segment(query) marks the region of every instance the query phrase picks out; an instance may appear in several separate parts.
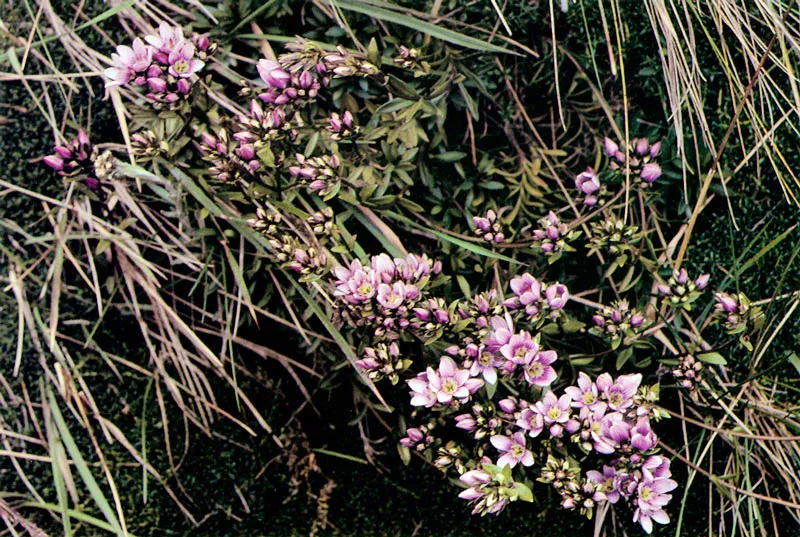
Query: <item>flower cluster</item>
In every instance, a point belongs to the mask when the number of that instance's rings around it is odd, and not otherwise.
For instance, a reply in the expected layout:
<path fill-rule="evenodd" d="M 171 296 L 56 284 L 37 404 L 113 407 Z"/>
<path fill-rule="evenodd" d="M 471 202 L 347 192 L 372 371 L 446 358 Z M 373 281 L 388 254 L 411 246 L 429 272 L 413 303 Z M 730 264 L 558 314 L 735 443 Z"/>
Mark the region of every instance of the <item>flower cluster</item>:
<path fill-rule="evenodd" d="M 568 241 L 574 240 L 580 236 L 580 231 L 570 231 L 567 225 L 561 222 L 558 217 L 554 212 L 550 211 L 547 216 L 539 221 L 540 228 L 533 231 L 532 234 L 535 241 L 535 246 L 541 250 L 548 257 L 550 262 L 554 262 L 561 256 L 562 252 L 574 251 Z"/>
<path fill-rule="evenodd" d="M 498 215 L 495 211 L 490 209 L 486 212 L 484 216 L 472 216 L 473 222 L 475 227 L 474 231 L 475 235 L 490 243 L 498 244 L 503 242 L 506 237 L 502 222 L 498 219 Z"/>
<path fill-rule="evenodd" d="M 195 35 L 190 39 L 186 39 L 182 29 L 162 22 L 159 27 L 158 35 L 148 35 L 144 39 L 136 38 L 130 46 L 118 45 L 116 53 L 112 54 L 113 67 L 107 69 L 103 72 L 107 78 L 106 87 L 123 86 L 132 88 L 143 93 L 148 101 L 158 106 L 164 105 L 174 108 L 187 99 L 197 78 L 195 74 L 200 72 L 205 66 L 205 59 L 215 51 L 216 46 L 210 42 L 207 36 Z"/>
<path fill-rule="evenodd" d="M 636 309 L 631 309 L 627 300 L 623 299 L 614 302 L 609 306 L 602 307 L 592 318 L 594 325 L 590 330 L 592 334 L 610 339 L 612 349 L 617 349 L 622 342 L 639 334 L 646 324 L 646 320 L 640 311 Z"/>
<path fill-rule="evenodd" d="M 296 154 L 297 165 L 289 167 L 288 170 L 291 176 L 298 180 L 299 184 L 306 184 L 311 191 L 319 192 L 319 194 L 326 197 L 335 194 L 339 187 L 341 179 L 337 171 L 340 163 L 338 156 L 334 155 L 327 155 L 316 157 L 307 158 L 301 154 Z"/>
<path fill-rule="evenodd" d="M 431 278 L 441 273 L 441 262 L 434 262 L 425 255 L 419 256 L 410 254 L 404 258 L 394 259 L 385 254 L 372 257 L 370 265 L 365 266 L 358 260 L 353 260 L 348 268 L 340 266 L 333 269 L 336 278 L 334 295 L 339 299 L 338 303 L 341 313 L 347 317 L 354 326 L 372 326 L 376 338 L 397 339 L 402 331 L 408 328 L 414 315 L 414 310 L 424 298 L 424 291 Z"/>
<path fill-rule="evenodd" d="M 443 355 L 440 360 L 439 368 L 435 370 L 429 366 L 425 372 L 419 374 L 413 379 L 407 381 L 410 388 L 411 406 L 422 406 L 429 408 L 438 404 L 458 407 L 461 403 L 465 403 L 484 383 L 481 379 L 471 378 L 469 369 L 460 369 L 452 358 Z"/>
<path fill-rule="evenodd" d="M 511 280 L 510 287 L 514 296 L 506 300 L 504 305 L 511 310 L 524 310 L 525 314 L 529 317 L 531 322 L 539 323 L 547 319 L 554 319 L 558 317 L 569 299 L 569 292 L 566 286 L 557 282 L 549 284 L 536 280 L 531 274 L 526 273 Z"/>
<path fill-rule="evenodd" d="M 352 53 L 342 46 L 338 46 L 336 52 L 326 54 L 322 59 L 326 69 L 335 77 L 366 77 L 376 75 L 380 73 L 380 69 L 368 60 L 358 55 Z"/>
<path fill-rule="evenodd" d="M 651 426 L 651 418 L 661 417 L 651 406 L 654 397 L 652 388 L 640 388 L 641 374 L 625 375 L 614 378 L 605 372 L 593 381 L 584 373 L 580 373 L 577 385 L 566 388 L 561 396 L 549 391 L 536 404 L 520 400 L 514 403 L 516 410 L 507 404 L 506 409 L 511 412 L 514 425 L 504 434 L 498 433 L 489 440 L 498 452 L 498 466 L 532 466 L 535 460 L 534 451 L 526 437 L 537 439 L 540 443 L 540 450 L 548 455 L 538 480 L 553 485 L 562 498 L 562 507 L 569 509 L 578 509 L 588 517 L 599 502 L 606 501 L 614 504 L 623 499 L 634 511 L 634 519 L 649 533 L 652 529 L 652 522 L 667 523 L 668 517 L 662 508 L 671 500 L 668 493 L 678 485 L 670 479 L 669 460 L 653 453 L 658 440 Z M 584 474 L 579 466 L 554 454 L 570 447 L 575 446 L 585 453 L 595 453 L 601 465 L 598 470 L 590 470 Z"/>
<path fill-rule="evenodd" d="M 298 226 L 283 226 L 284 218 L 277 212 L 258 208 L 255 217 L 246 221 L 250 227 L 267 237 L 273 258 L 279 266 L 292 270 L 301 276 L 301 282 L 317 278 L 328 273 L 330 266 L 328 256 L 319 244 L 319 240 L 327 238 L 325 234 L 319 235 L 306 233 L 298 235 L 296 231 Z M 297 224 L 302 225 L 302 219 Z"/>
<path fill-rule="evenodd" d="M 693 281 L 690 279 L 686 270 L 682 268 L 679 271 L 674 273 L 668 280 L 666 284 L 659 284 L 658 287 L 659 294 L 663 296 L 663 302 L 668 305 L 675 308 L 681 308 L 687 311 L 691 311 L 691 304 L 697 300 L 707 286 L 710 278 L 710 274 L 702 274 Z"/>
<path fill-rule="evenodd" d="M 328 85 L 325 76 L 327 69 L 324 63 L 317 64 L 314 68 L 293 73 L 288 71 L 279 63 L 273 60 L 261 59 L 256 66 L 259 76 L 266 86 L 265 91 L 258 94 L 259 99 L 267 103 L 275 105 L 284 105 L 299 100 L 315 99 L 323 84 Z"/>
<path fill-rule="evenodd" d="M 607 137 L 604 140 L 604 147 L 606 154 L 612 159 L 608 167 L 622 174 L 629 173 L 637 176 L 640 180 L 642 185 L 646 187 L 656 181 L 662 174 L 661 166 L 655 160 L 659 155 L 661 147 L 661 142 L 650 144 L 646 138 L 633 138 L 629 144 L 617 143 Z"/>
<path fill-rule="evenodd" d="M 64 145 L 58 145 L 54 147 L 55 154 L 45 156 L 42 161 L 63 177 L 71 177 L 82 176 L 86 185 L 93 190 L 97 190 L 100 185 L 95 168 L 95 164 L 98 156 L 87 135 L 83 130 L 79 130 L 76 138 Z"/>

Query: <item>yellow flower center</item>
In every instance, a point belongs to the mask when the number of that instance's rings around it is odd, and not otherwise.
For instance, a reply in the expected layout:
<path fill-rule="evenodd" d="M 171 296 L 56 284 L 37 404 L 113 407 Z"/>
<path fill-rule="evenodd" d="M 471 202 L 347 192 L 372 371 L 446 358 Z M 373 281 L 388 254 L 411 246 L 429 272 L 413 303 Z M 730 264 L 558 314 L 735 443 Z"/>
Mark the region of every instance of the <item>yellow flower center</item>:
<path fill-rule="evenodd" d="M 561 411 L 558 407 L 554 407 L 549 410 L 548 409 L 547 415 L 548 417 L 554 420 L 559 418 L 561 415 Z"/>
<path fill-rule="evenodd" d="M 589 405 L 590 405 L 596 401 L 595 395 L 591 392 L 584 392 L 582 397 L 584 404 Z"/>
<path fill-rule="evenodd" d="M 449 394 L 453 394 L 458 388 L 456 382 L 452 379 L 445 379 L 442 384 L 442 390 Z"/>
<path fill-rule="evenodd" d="M 363 283 L 358 287 L 357 292 L 362 296 L 368 296 L 373 290 L 373 286 L 368 283 Z"/>
<path fill-rule="evenodd" d="M 181 74 L 187 72 L 189 69 L 189 64 L 187 61 L 183 60 L 179 60 L 174 63 L 173 67 L 176 72 Z"/>
<path fill-rule="evenodd" d="M 650 487 L 649 487 L 644 486 L 641 490 L 639 494 L 640 499 L 646 501 L 652 498 L 652 491 Z"/>
<path fill-rule="evenodd" d="M 544 370 L 544 368 L 541 363 L 534 362 L 528 369 L 529 375 L 532 377 L 537 377 L 543 374 Z"/>

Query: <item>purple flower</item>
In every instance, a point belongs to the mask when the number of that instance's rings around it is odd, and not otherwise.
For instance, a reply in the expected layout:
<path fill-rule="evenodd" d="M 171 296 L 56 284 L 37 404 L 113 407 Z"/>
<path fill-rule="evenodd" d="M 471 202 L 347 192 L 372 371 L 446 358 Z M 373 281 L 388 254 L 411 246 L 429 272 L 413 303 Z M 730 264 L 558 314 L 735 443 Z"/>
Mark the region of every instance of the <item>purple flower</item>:
<path fill-rule="evenodd" d="M 739 306 L 737 300 L 732 296 L 721 292 L 715 293 L 715 298 L 722 310 L 723 310 L 727 313 L 733 313 L 737 311 Z"/>
<path fill-rule="evenodd" d="M 401 306 L 406 296 L 406 285 L 402 282 L 395 282 L 392 284 L 379 284 L 377 292 L 377 301 L 383 307 L 391 310 L 396 309 Z"/>
<path fill-rule="evenodd" d="M 516 277 L 511 280 L 510 285 L 511 290 L 517 296 L 506 301 L 506 306 L 513 309 L 524 307 L 528 315 L 534 316 L 539 313 L 540 308 L 538 306 L 542 299 L 542 284 L 531 275 L 526 273 L 521 276 Z"/>
<path fill-rule="evenodd" d="M 529 364 L 539 350 L 538 344 L 532 337 L 530 333 L 522 331 L 519 333 L 511 336 L 506 344 L 500 348 L 500 353 L 511 363 L 517 365 L 524 365 Z"/>
<path fill-rule="evenodd" d="M 456 416 L 455 415 L 456 427 L 470 432 L 475 430 L 477 426 L 477 422 L 472 414 L 464 414 Z"/>
<path fill-rule="evenodd" d="M 389 283 L 393 281 L 395 276 L 396 266 L 393 260 L 386 254 L 379 254 L 381 255 L 371 257 L 371 265 L 376 281 L 385 283 Z"/>
<path fill-rule="evenodd" d="M 199 71 L 205 66 L 204 62 L 194 58 L 195 48 L 193 44 L 189 41 L 184 41 L 177 44 L 173 50 L 169 54 L 168 59 L 169 67 L 168 71 L 170 75 L 179 78 L 186 78 Z"/>
<path fill-rule="evenodd" d="M 543 430 L 545 424 L 543 417 L 536 407 L 527 407 L 521 411 L 519 417 L 516 421 L 516 426 L 523 430 L 528 431 L 528 435 L 533 438 L 538 436 Z"/>
<path fill-rule="evenodd" d="M 492 331 L 489 336 L 484 342 L 488 351 L 496 354 L 500 353 L 500 349 L 509 342 L 513 334 L 513 323 L 509 317 L 492 316 L 490 323 L 492 328 Z"/>
<path fill-rule="evenodd" d="M 56 155 L 48 155 L 43 158 L 43 162 L 50 167 L 57 171 L 62 171 L 64 167 L 64 160 L 60 156 Z"/>
<path fill-rule="evenodd" d="M 106 83 L 106 87 L 126 84 L 138 74 L 147 71 L 152 62 L 152 49 L 144 44 L 141 39 L 137 38 L 133 42 L 131 47 L 124 45 L 120 45 L 116 48 L 117 52 L 112 54 L 112 60 L 114 67 L 103 70 L 105 75 L 109 80 Z"/>
<path fill-rule="evenodd" d="M 476 376 L 481 373 L 486 382 L 493 385 L 497 383 L 497 369 L 502 363 L 501 359 L 496 354 L 489 352 L 484 346 L 480 350 L 478 355 L 471 365 L 470 372 L 470 376 Z"/>
<path fill-rule="evenodd" d="M 582 193 L 588 196 L 596 192 L 600 189 L 600 181 L 598 176 L 592 168 L 587 168 L 585 171 L 577 175 L 575 179 L 575 185 Z"/>
<path fill-rule="evenodd" d="M 598 390 L 595 384 L 586 373 L 580 372 L 577 380 L 578 386 L 573 386 L 567 387 L 564 391 L 573 399 L 572 407 L 577 408 L 581 408 L 586 407 L 593 410 L 604 404 L 599 401 L 598 394 Z"/>
<path fill-rule="evenodd" d="M 656 445 L 657 439 L 655 433 L 652 431 L 649 420 L 646 416 L 639 419 L 631 431 L 631 445 L 636 449 L 642 452 L 646 452 L 652 449 Z"/>
<path fill-rule="evenodd" d="M 642 180 L 648 183 L 652 183 L 656 181 L 662 174 L 661 167 L 656 163 L 651 162 L 643 165 L 640 175 Z"/>
<path fill-rule="evenodd" d="M 617 489 L 616 478 L 616 471 L 614 467 L 604 465 L 602 469 L 602 473 L 595 470 L 591 470 L 587 472 L 587 479 L 591 482 L 599 484 L 602 487 L 600 491 L 604 494 L 605 498 L 609 503 L 614 504 L 620 499 L 620 494 Z"/>
<path fill-rule="evenodd" d="M 350 304 L 358 304 L 366 302 L 370 300 L 375 296 L 377 289 L 373 275 L 367 272 L 358 260 L 353 260 L 349 269 L 344 267 L 334 267 L 334 273 L 337 278 L 334 295 L 342 297 Z"/>
<path fill-rule="evenodd" d="M 559 438 L 563 433 L 563 426 L 570 420 L 571 399 L 569 395 L 564 394 L 559 398 L 551 391 L 546 394 L 543 399 L 536 403 L 537 412 L 542 416 L 545 425 L 550 426 L 550 434 Z"/>
<path fill-rule="evenodd" d="M 257 70 L 261 79 L 271 88 L 286 89 L 291 81 L 291 75 L 287 72 L 275 61 L 264 59 L 260 59 L 257 65 Z"/>
<path fill-rule="evenodd" d="M 642 378 L 641 374 L 632 374 L 619 376 L 615 381 L 608 373 L 604 373 L 596 379 L 596 384 L 601 396 L 601 399 L 607 402 L 610 409 L 614 411 L 624 410 L 633 405 L 633 398 L 641 382 Z"/>
<path fill-rule="evenodd" d="M 698 290 L 702 290 L 706 288 L 708 284 L 710 278 L 710 274 L 701 274 L 695 281 L 695 285 Z"/>
<path fill-rule="evenodd" d="M 545 292 L 548 306 L 552 309 L 557 310 L 563 309 L 569 299 L 569 293 L 567 287 L 559 283 L 548 286 Z"/>
<path fill-rule="evenodd" d="M 160 53 L 167 55 L 180 43 L 184 41 L 183 30 L 179 27 L 172 27 L 166 22 L 162 21 L 159 26 L 159 35 L 149 35 L 145 37 L 145 41 L 154 47 Z M 160 63 L 167 63 L 165 60 Z"/>
<path fill-rule="evenodd" d="M 497 460 L 497 465 L 501 467 L 506 466 L 513 468 L 520 463 L 524 466 L 532 466 L 534 462 L 533 454 L 527 448 L 525 434 L 521 432 L 517 432 L 511 437 L 496 435 L 490 438 L 490 443 L 500 452 L 504 454 Z"/>
<path fill-rule="evenodd" d="M 419 374 L 417 378 L 407 381 L 412 390 L 412 396 L 411 405 L 431 407 L 436 403 L 449 404 L 455 399 L 466 400 L 483 385 L 483 380 L 470 378 L 468 370 L 458 368 L 457 364 L 449 357 L 443 356 L 440 360 L 438 371 L 428 366 L 426 373 Z"/>
<path fill-rule="evenodd" d="M 665 524 L 669 523 L 669 517 L 663 508 L 670 501 L 672 496 L 667 493 L 677 488 L 677 483 L 670 479 L 665 479 L 651 480 L 643 479 L 638 485 L 636 489 L 636 497 L 634 504 L 636 507 L 633 518 L 633 522 L 638 522 L 649 535 L 652 532 L 653 526 L 652 522 L 654 521 L 660 524 Z"/>
<path fill-rule="evenodd" d="M 411 390 L 410 394 L 412 398 L 410 402 L 411 406 L 423 406 L 427 408 L 433 407 L 437 402 L 437 395 L 430 386 L 428 378 L 436 374 L 432 368 L 428 367 L 427 371 L 418 374 L 416 378 L 408 380 L 407 383 Z"/>
<path fill-rule="evenodd" d="M 604 149 L 606 153 L 609 157 L 615 157 L 619 150 L 619 145 L 609 138 L 605 136 L 604 141 Z"/>
<path fill-rule="evenodd" d="M 557 358 L 556 351 L 542 351 L 536 353 L 533 359 L 528 364 L 524 366 L 523 371 L 525 380 L 529 383 L 541 387 L 546 387 L 552 384 L 556 380 L 557 375 L 554 369 L 551 365 Z"/>
<path fill-rule="evenodd" d="M 659 155 L 662 143 L 659 141 L 650 146 L 649 153 L 649 154 L 651 158 L 655 158 Z"/>

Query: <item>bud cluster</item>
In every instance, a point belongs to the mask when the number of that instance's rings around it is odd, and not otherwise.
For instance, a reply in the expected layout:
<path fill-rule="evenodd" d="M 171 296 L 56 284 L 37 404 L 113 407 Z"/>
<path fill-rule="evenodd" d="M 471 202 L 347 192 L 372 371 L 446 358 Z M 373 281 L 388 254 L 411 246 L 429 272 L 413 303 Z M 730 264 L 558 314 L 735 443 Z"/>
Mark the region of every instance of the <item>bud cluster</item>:
<path fill-rule="evenodd" d="M 592 318 L 595 325 L 589 331 L 594 335 L 610 339 L 612 349 L 617 349 L 622 342 L 638 335 L 647 324 L 645 318 L 639 310 L 630 308 L 627 300 L 622 299 L 614 302 L 609 306 L 603 306 Z"/>
<path fill-rule="evenodd" d="M 662 173 L 661 167 L 655 160 L 659 155 L 661 147 L 661 141 L 652 144 L 645 138 L 633 138 L 628 146 L 623 142 L 617 143 L 606 137 L 604 141 L 604 148 L 606 153 L 610 158 L 609 168 L 622 174 L 628 173 L 637 176 L 642 186 L 647 187 L 658 179 Z"/>
<path fill-rule="evenodd" d="M 472 219 L 475 227 L 474 231 L 475 235 L 490 243 L 497 244 L 502 243 L 506 237 L 503 224 L 499 219 L 498 215 L 494 210 L 490 209 L 482 216 L 473 216 Z"/>
<path fill-rule="evenodd" d="M 535 241 L 535 246 L 539 248 L 545 255 L 551 258 L 551 262 L 557 260 L 563 252 L 576 251 L 570 246 L 568 241 L 572 241 L 576 239 L 580 236 L 580 231 L 570 231 L 567 225 L 561 222 L 558 217 L 554 212 L 550 211 L 546 217 L 539 220 L 540 228 L 533 231 L 532 234 Z"/>
<path fill-rule="evenodd" d="M 100 181 L 97 177 L 95 165 L 98 155 L 96 150 L 92 145 L 87 135 L 83 130 L 79 130 L 76 138 L 63 145 L 58 145 L 54 147 L 55 154 L 43 157 L 43 162 L 51 168 L 57 171 L 61 177 L 71 177 L 82 176 L 86 185 L 92 190 L 97 190 L 100 185 Z"/>
<path fill-rule="evenodd" d="M 687 311 L 691 311 L 691 304 L 701 296 L 702 292 L 707 286 L 710 278 L 710 274 L 702 274 L 693 281 L 689 277 L 687 271 L 682 267 L 680 271 L 676 272 L 668 279 L 667 283 L 658 285 L 659 294 L 663 296 L 663 303 L 674 308 L 681 308 Z"/>

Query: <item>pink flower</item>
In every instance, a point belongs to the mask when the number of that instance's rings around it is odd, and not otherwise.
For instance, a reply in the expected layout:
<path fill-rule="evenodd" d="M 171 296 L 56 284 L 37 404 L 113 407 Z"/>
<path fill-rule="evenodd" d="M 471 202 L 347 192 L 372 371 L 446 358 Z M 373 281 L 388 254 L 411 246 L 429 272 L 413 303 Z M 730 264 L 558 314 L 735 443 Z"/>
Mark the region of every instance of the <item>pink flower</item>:
<path fill-rule="evenodd" d="M 586 407 L 593 410 L 601 406 L 605 406 L 605 404 L 600 402 L 598 395 L 598 390 L 595 384 L 586 373 L 580 372 L 577 380 L 578 386 L 571 386 L 564 389 L 565 393 L 569 394 L 573 401 L 572 407 L 577 408 L 581 408 Z"/>
<path fill-rule="evenodd" d="M 514 468 L 519 462 L 524 466 L 532 466 L 534 462 L 533 454 L 527 449 L 525 435 L 521 432 L 515 432 L 513 437 L 509 437 L 501 435 L 496 435 L 490 438 L 491 444 L 503 454 L 497 461 L 497 465 L 501 467 L 507 466 Z"/>
<path fill-rule="evenodd" d="M 604 141 L 604 149 L 606 153 L 609 157 L 614 157 L 618 153 L 619 149 L 619 145 L 609 138 L 605 136 Z"/>
<path fill-rule="evenodd" d="M 506 344 L 500 348 L 501 354 L 510 362 L 517 365 L 525 365 L 529 363 L 539 350 L 538 345 L 529 332 L 522 331 L 519 333 L 511 336 Z"/>
<path fill-rule="evenodd" d="M 410 402 L 411 406 L 423 406 L 427 408 L 434 406 L 437 402 L 437 398 L 436 394 L 430 386 L 428 378 L 436 374 L 429 366 L 426 372 L 418 374 L 416 378 L 408 380 L 407 383 L 411 390 L 410 394 L 412 398 Z"/>
<path fill-rule="evenodd" d="M 569 293 L 567 287 L 561 283 L 557 283 L 547 287 L 546 292 L 546 297 L 548 306 L 555 310 L 563 309 L 569 299 Z"/>
<path fill-rule="evenodd" d="M 382 283 L 378 287 L 377 296 L 377 300 L 380 305 L 388 309 L 396 309 L 401 306 L 405 298 L 406 292 L 406 286 L 401 282 L 396 282 L 391 285 Z"/>
<path fill-rule="evenodd" d="M 624 410 L 633 405 L 633 398 L 641 382 L 642 378 L 641 374 L 633 374 L 618 376 L 615 382 L 608 373 L 604 373 L 597 378 L 596 384 L 601 395 L 601 399 L 607 402 L 610 409 L 614 411 Z"/>
<path fill-rule="evenodd" d="M 470 378 L 468 370 L 458 368 L 457 364 L 450 358 L 445 356 L 440 358 L 440 364 L 438 370 L 428 367 L 426 373 L 421 374 L 415 379 L 407 381 L 412 391 L 411 405 L 416 406 L 423 406 L 430 407 L 437 403 L 448 404 L 455 399 L 466 400 L 483 385 L 483 380 Z"/>
<path fill-rule="evenodd" d="M 546 394 L 543 399 L 536 403 L 537 412 L 542 416 L 545 425 L 550 426 L 550 435 L 558 437 L 563 436 L 564 428 L 570 419 L 571 399 L 569 395 L 565 394 L 559 398 L 551 391 Z"/>
<path fill-rule="evenodd" d="M 114 67 L 103 70 L 105 75 L 109 80 L 106 83 L 106 87 L 126 84 L 139 73 L 147 71 L 152 62 L 152 49 L 144 45 L 141 39 L 137 38 L 133 42 L 131 47 L 124 45 L 120 45 L 116 48 L 117 52 L 112 54 L 112 60 Z"/>
<path fill-rule="evenodd" d="M 480 350 L 478 355 L 472 363 L 470 370 L 470 375 L 475 376 L 481 374 L 486 382 L 493 385 L 497 382 L 497 369 L 502 363 L 499 357 L 482 347 Z"/>
<path fill-rule="evenodd" d="M 631 445 L 636 449 L 642 452 L 646 452 L 655 447 L 657 440 L 655 433 L 652 431 L 649 420 L 646 416 L 639 419 L 631 431 Z"/>
<path fill-rule="evenodd" d="M 173 27 L 163 20 L 159 26 L 159 35 L 149 35 L 145 37 L 145 41 L 154 47 L 157 51 L 167 55 L 180 43 L 184 41 L 184 35 L 181 27 Z M 161 63 L 167 63 L 166 61 Z"/>
<path fill-rule="evenodd" d="M 557 358 L 556 351 L 542 351 L 536 353 L 533 359 L 524 367 L 523 371 L 525 380 L 529 383 L 541 387 L 546 387 L 551 385 L 556 380 L 557 375 L 554 369 L 551 365 Z"/>
<path fill-rule="evenodd" d="M 587 472 L 587 479 L 591 482 L 601 485 L 601 491 L 609 503 L 614 504 L 620 499 L 620 494 L 617 489 L 616 476 L 616 470 L 612 467 L 604 465 L 601 473 L 595 470 L 591 470 Z"/>
<path fill-rule="evenodd" d="M 648 183 L 653 183 L 661 176 L 662 172 L 661 167 L 656 163 L 650 162 L 643 165 L 640 175 L 642 180 Z"/>
<path fill-rule="evenodd" d="M 737 300 L 732 296 L 725 293 L 719 292 L 715 294 L 715 299 L 717 300 L 719 307 L 727 313 L 732 313 L 737 311 L 739 306 Z"/>
<path fill-rule="evenodd" d="M 587 168 L 585 171 L 577 175 L 575 179 L 575 185 L 584 195 L 590 195 L 596 192 L 600 189 L 600 181 L 598 176 L 592 168 Z"/>
<path fill-rule="evenodd" d="M 204 62 L 198 59 L 194 59 L 195 49 L 194 45 L 189 41 L 182 41 L 176 45 L 174 49 L 169 54 L 168 58 L 169 66 L 168 73 L 177 78 L 186 78 L 199 71 L 205 66 Z"/>
<path fill-rule="evenodd" d="M 291 81 L 291 75 L 287 72 L 275 61 L 264 59 L 260 59 L 257 65 L 257 69 L 260 77 L 266 84 L 272 88 L 281 89 L 286 89 Z"/>
<path fill-rule="evenodd" d="M 677 488 L 677 483 L 670 479 L 666 479 L 650 480 L 644 479 L 638 485 L 636 489 L 636 498 L 633 504 L 637 507 L 634 513 L 633 521 L 638 522 L 649 535 L 653 528 L 652 522 L 654 521 L 660 524 L 665 524 L 669 523 L 669 516 L 662 508 L 671 500 L 672 496 L 669 492 Z"/>
<path fill-rule="evenodd" d="M 544 425 L 544 420 L 536 407 L 528 407 L 523 409 L 516 421 L 516 426 L 528 432 L 528 435 L 533 438 L 537 437 L 543 431 Z"/>

